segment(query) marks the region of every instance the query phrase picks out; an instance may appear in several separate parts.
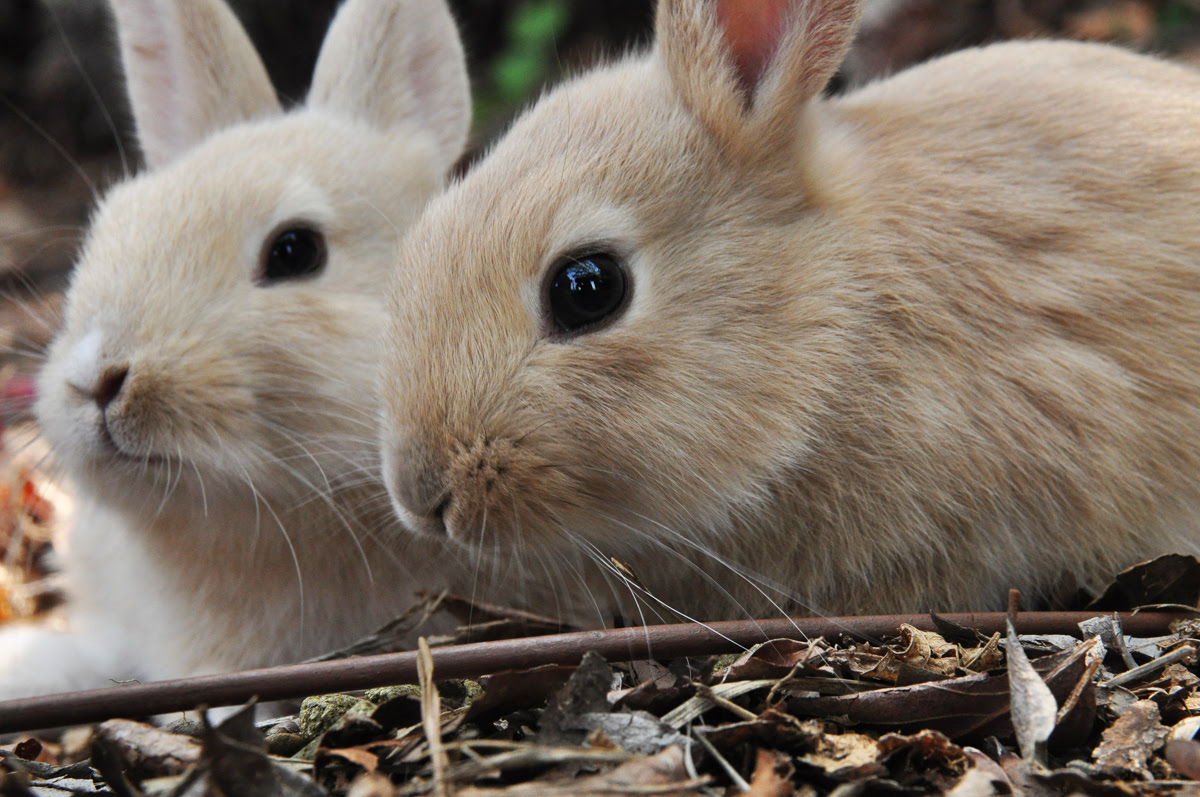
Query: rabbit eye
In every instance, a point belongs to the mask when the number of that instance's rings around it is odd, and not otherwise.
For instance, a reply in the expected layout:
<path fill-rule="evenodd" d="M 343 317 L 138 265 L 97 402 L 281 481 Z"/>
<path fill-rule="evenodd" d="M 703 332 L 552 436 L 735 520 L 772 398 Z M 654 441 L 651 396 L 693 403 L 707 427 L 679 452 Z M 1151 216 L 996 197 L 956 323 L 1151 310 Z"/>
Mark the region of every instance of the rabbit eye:
<path fill-rule="evenodd" d="M 628 281 L 625 270 L 612 256 L 601 252 L 567 259 L 552 272 L 548 290 L 549 314 L 558 330 L 565 333 L 582 332 L 607 319 L 623 308 L 626 303 Z"/>
<path fill-rule="evenodd" d="M 307 227 L 294 227 L 285 230 L 276 235 L 265 252 L 261 278 L 261 282 L 268 283 L 312 276 L 319 272 L 326 263 L 326 248 L 323 236 L 317 231 Z"/>

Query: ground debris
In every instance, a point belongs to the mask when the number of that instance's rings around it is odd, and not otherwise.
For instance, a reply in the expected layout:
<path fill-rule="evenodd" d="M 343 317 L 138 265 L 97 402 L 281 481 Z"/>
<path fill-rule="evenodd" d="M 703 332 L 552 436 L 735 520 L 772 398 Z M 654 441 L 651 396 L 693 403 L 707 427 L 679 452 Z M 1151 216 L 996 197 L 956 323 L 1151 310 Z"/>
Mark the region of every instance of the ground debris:
<path fill-rule="evenodd" d="M 1086 626 L 1098 635 L 1079 640 L 1064 635 L 988 636 L 938 623 L 938 634 L 903 625 L 884 639 L 772 639 L 738 655 L 613 664 L 591 653 L 575 668 L 557 665 L 500 673 L 476 681 L 438 680 L 426 647 L 421 683 L 309 699 L 298 714 L 255 727 L 249 707 L 216 726 L 202 724 L 192 737 L 123 719 L 95 727 L 87 744 L 19 739 L 0 749 L 1 795 L 99 793 L 130 797 L 189 797 L 204 794 L 383 797 L 435 794 L 495 796 L 743 793 L 757 795 L 864 793 L 973 795 L 995 793 L 1172 794 L 1199 773 L 1200 677 L 1196 670 L 1196 628 L 1186 623 L 1173 635 L 1139 640 L 1109 621 Z M 1166 584 L 1175 580 L 1160 561 L 1153 576 L 1127 577 Z"/>

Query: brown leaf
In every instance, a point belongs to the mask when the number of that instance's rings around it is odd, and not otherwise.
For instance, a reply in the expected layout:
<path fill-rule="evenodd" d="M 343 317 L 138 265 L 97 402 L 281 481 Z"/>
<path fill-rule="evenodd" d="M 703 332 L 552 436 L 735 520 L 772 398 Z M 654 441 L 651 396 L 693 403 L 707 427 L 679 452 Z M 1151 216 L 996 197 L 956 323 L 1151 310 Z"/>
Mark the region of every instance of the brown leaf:
<path fill-rule="evenodd" d="M 566 780 L 539 780 L 504 788 L 460 788 L 455 791 L 456 797 L 611 797 L 615 794 L 630 793 L 649 793 L 666 797 L 689 797 L 706 794 L 704 787 L 710 782 L 710 778 L 689 779 L 684 764 L 683 751 L 677 747 L 671 747 L 654 756 L 635 758 L 606 773 L 582 778 Z"/>
<path fill-rule="evenodd" d="M 1150 756 L 1164 744 L 1169 732 L 1160 722 L 1158 705 L 1148 700 L 1141 700 L 1135 703 L 1102 734 L 1101 744 L 1095 751 L 1093 757 L 1097 764 L 1106 772 L 1112 774 L 1132 773 L 1144 776 L 1149 774 L 1146 764 Z"/>
<path fill-rule="evenodd" d="M 1087 608 L 1108 611 L 1126 611 L 1141 606 L 1167 604 L 1191 606 L 1200 605 L 1200 560 L 1193 556 L 1178 554 L 1169 554 L 1144 562 L 1122 571 L 1100 597 L 1093 601 Z"/>
<path fill-rule="evenodd" d="M 794 767 L 789 756 L 773 751 L 759 748 L 756 754 L 756 761 L 754 773 L 750 783 L 750 791 L 745 793 L 751 797 L 791 797 L 795 791 L 791 778 L 794 773 Z"/>
<path fill-rule="evenodd" d="M 813 749 L 816 743 L 824 733 L 823 723 L 815 720 L 799 720 L 792 716 L 771 710 L 762 713 L 757 720 L 724 724 L 706 731 L 705 737 L 716 747 L 725 750 L 749 743 L 754 743 L 774 749 L 793 752 Z"/>
<path fill-rule="evenodd" d="M 44 750 L 42 743 L 38 740 L 33 738 L 28 738 L 14 745 L 13 752 L 20 758 L 29 761 L 37 761 Z"/>
<path fill-rule="evenodd" d="M 472 722 L 500 716 L 522 708 L 541 705 L 566 683 L 576 668 L 557 665 L 546 665 L 527 670 L 503 672 L 481 678 L 480 683 L 483 688 L 483 694 L 471 703 L 466 720 Z"/>
<path fill-rule="evenodd" d="M 970 763 L 970 767 L 956 785 L 947 792 L 947 797 L 973 797 L 980 794 L 1011 794 L 1016 792 L 1008 775 L 1000 765 L 978 749 L 968 747 L 963 749 L 964 760 Z"/>
<path fill-rule="evenodd" d="M 900 732 L 928 729 L 938 730 L 953 739 L 991 735 L 1006 736 L 1013 734 L 1009 716 L 1009 690 L 1007 674 L 977 674 L 932 683 L 882 689 L 850 695 L 832 696 L 792 696 L 785 701 L 789 711 L 799 716 L 838 717 L 866 725 L 887 726 Z M 1046 675 L 1046 684 L 1059 700 L 1069 695 L 1087 670 L 1087 653 L 1095 643 L 1082 643 L 1073 650 L 1040 658 L 1031 663 L 1035 670 Z"/>
<path fill-rule="evenodd" d="M 781 678 L 789 674 L 799 664 L 806 662 L 813 650 L 812 644 L 808 642 L 788 639 L 776 639 L 762 643 L 743 655 L 728 667 L 713 674 L 713 681 L 744 680 L 752 680 L 768 678 Z"/>
<path fill-rule="evenodd" d="M 838 734 L 826 733 L 816 739 L 812 751 L 796 756 L 799 761 L 820 770 L 829 778 L 841 781 L 854 781 L 887 773 L 886 768 L 880 763 L 881 759 L 879 742 L 870 736 L 851 732 Z"/>
<path fill-rule="evenodd" d="M 943 734 L 933 731 L 922 731 L 912 735 L 886 734 L 879 739 L 879 756 L 882 761 L 902 751 L 916 752 L 925 761 L 935 763 L 940 767 L 961 769 L 965 754 L 963 748 L 953 743 Z"/>
<path fill-rule="evenodd" d="M 123 769 L 136 780 L 181 774 L 198 761 L 201 754 L 201 745 L 191 737 L 170 733 L 153 726 L 128 720 L 117 719 L 104 722 L 96 728 L 96 736 L 109 744 L 111 750 L 116 753 Z"/>

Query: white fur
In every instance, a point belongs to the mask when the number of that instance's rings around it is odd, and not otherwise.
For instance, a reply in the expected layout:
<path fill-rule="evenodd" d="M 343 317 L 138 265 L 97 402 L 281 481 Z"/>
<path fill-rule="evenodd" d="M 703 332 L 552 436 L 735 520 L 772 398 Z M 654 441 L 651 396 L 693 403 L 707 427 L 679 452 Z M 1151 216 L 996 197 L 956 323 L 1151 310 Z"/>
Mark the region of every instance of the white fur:
<path fill-rule="evenodd" d="M 0 628 L 0 699 L 141 679 L 150 680 L 296 661 L 354 641 L 406 609 L 418 588 L 439 585 L 439 545 L 411 545 L 389 515 L 371 437 L 377 336 L 386 319 L 380 294 L 400 237 L 441 181 L 466 138 L 470 109 L 464 59 L 452 18 L 441 0 L 351 0 L 339 11 L 323 49 L 309 104 L 284 115 L 250 42 L 221 0 L 113 0 L 139 136 L 152 169 L 112 189 L 96 212 L 65 303 L 65 324 L 40 375 L 36 415 L 80 497 L 64 558 L 70 593 L 65 624 Z M 323 232 L 329 257 L 325 270 L 313 278 L 265 284 L 257 277 L 264 249 L 288 222 L 302 222 Z M 105 409 L 94 398 L 121 368 L 129 372 Z M 369 39 L 373 49 L 365 58 L 359 45 Z"/>

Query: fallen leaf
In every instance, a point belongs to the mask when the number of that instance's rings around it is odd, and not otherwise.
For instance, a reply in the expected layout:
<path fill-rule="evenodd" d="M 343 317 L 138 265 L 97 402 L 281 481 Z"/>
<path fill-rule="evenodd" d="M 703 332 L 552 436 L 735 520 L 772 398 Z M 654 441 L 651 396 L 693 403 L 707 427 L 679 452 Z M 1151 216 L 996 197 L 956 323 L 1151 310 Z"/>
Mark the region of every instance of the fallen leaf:
<path fill-rule="evenodd" d="M 851 732 L 838 734 L 826 733 L 815 739 L 814 750 L 797 756 L 798 761 L 822 771 L 825 776 L 838 781 L 852 781 L 885 774 L 887 770 L 881 763 L 880 746 L 878 741 L 869 736 Z"/>
<path fill-rule="evenodd" d="M 772 678 L 781 678 L 788 675 L 799 665 L 807 661 L 813 649 L 812 644 L 803 640 L 775 639 L 759 644 L 741 656 L 730 666 L 714 673 L 712 678 L 715 682 Z"/>
<path fill-rule="evenodd" d="M 1131 773 L 1144 777 L 1150 776 L 1145 763 L 1149 757 L 1164 744 L 1169 732 L 1160 722 L 1158 705 L 1148 700 L 1142 700 L 1135 703 L 1108 728 L 1103 732 L 1101 742 L 1092 757 L 1104 772 L 1115 775 Z"/>
<path fill-rule="evenodd" d="M 1200 561 L 1194 555 L 1170 554 L 1134 566 L 1119 573 L 1103 594 L 1088 606 L 1088 610 L 1125 611 L 1141 606 L 1167 604 L 1193 606 L 1200 604 Z"/>
<path fill-rule="evenodd" d="M 1032 667 L 1018 639 L 1012 624 L 1008 620 L 1007 629 L 1008 678 L 1011 698 L 1011 716 L 1021 755 L 1027 761 L 1044 761 L 1044 747 L 1055 727 L 1058 705 L 1055 697 L 1040 675 Z"/>
<path fill-rule="evenodd" d="M 538 780 L 505 788 L 485 788 L 469 787 L 456 790 L 456 797 L 611 797 L 615 794 L 651 794 L 666 797 L 688 797 L 707 794 L 705 788 L 711 779 L 707 777 L 692 779 L 688 777 L 684 764 L 684 754 L 680 748 L 671 747 L 654 756 L 635 758 L 606 773 L 577 779 Z"/>
<path fill-rule="evenodd" d="M 967 746 L 963 750 L 964 757 L 970 766 L 959 782 L 947 792 L 947 797 L 976 797 L 976 795 L 1011 794 L 1017 793 L 1008 775 L 1002 767 L 980 750 Z"/>
<path fill-rule="evenodd" d="M 931 683 L 881 689 L 849 695 L 827 696 L 792 695 L 786 699 L 787 710 L 798 716 L 836 717 L 856 723 L 888 727 L 900 731 L 927 729 L 940 731 L 952 739 L 993 735 L 1005 737 L 1013 733 L 1009 714 L 1010 704 L 1007 674 L 977 674 Z M 1087 671 L 1087 656 L 1093 644 L 1084 642 L 1074 649 L 1035 660 L 1032 664 L 1035 671 L 1046 674 L 1045 683 L 1057 698 L 1067 698 Z"/>
<path fill-rule="evenodd" d="M 756 753 L 756 760 L 754 773 L 750 783 L 749 797 L 791 797 L 796 791 L 791 779 L 795 770 L 790 757 L 775 751 L 759 748 Z"/>
<path fill-rule="evenodd" d="M 96 737 L 108 743 L 117 755 L 122 767 L 134 780 L 139 781 L 151 778 L 181 774 L 197 763 L 201 755 L 201 744 L 190 737 L 167 732 L 157 727 L 128 720 L 110 720 L 96 727 Z"/>

